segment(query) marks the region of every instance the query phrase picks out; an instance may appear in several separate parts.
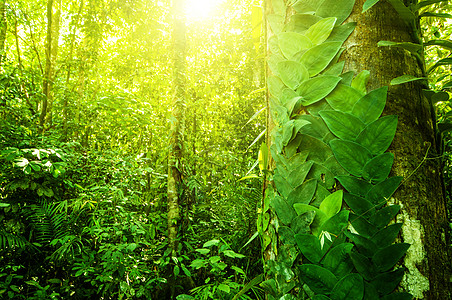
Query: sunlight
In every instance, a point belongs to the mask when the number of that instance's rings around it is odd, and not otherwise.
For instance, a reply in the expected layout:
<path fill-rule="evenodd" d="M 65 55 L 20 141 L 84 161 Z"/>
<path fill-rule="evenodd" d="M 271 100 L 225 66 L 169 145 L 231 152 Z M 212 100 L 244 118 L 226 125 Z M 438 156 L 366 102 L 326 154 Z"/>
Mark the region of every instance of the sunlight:
<path fill-rule="evenodd" d="M 210 17 L 218 4 L 225 0 L 187 0 L 186 5 L 186 15 L 188 20 L 195 21 L 200 19 L 204 19 Z"/>

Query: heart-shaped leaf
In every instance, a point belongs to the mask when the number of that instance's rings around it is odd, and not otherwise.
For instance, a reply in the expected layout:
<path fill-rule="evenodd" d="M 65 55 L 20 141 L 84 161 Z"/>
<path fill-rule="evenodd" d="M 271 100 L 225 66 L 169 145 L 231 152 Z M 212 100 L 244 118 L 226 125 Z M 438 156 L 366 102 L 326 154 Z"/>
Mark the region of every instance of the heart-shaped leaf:
<path fill-rule="evenodd" d="M 337 190 L 339 191 L 334 192 L 324 199 L 320 205 L 319 209 L 325 213 L 328 218 L 332 217 L 340 211 L 342 204 L 343 191 L 341 190 Z"/>
<path fill-rule="evenodd" d="M 303 106 L 307 106 L 313 104 L 319 101 L 330 94 L 339 82 L 341 80 L 340 77 L 325 75 L 320 75 L 305 81 L 303 83 L 297 90 L 297 93 L 304 98 Z"/>
<path fill-rule="evenodd" d="M 295 234 L 295 240 L 301 252 L 310 262 L 318 264 L 323 255 L 325 251 L 321 246 L 320 241 L 317 237 L 311 234 Z"/>
<path fill-rule="evenodd" d="M 334 300 L 362 299 L 364 294 L 364 285 L 363 278 L 358 274 L 354 273 L 348 275 L 344 277 L 336 284 L 331 293 L 330 298 Z"/>
<path fill-rule="evenodd" d="M 309 72 L 309 76 L 312 77 L 318 74 L 326 68 L 336 55 L 343 44 L 340 42 L 326 42 L 319 45 L 313 47 L 308 50 L 301 56 L 300 61 L 306 68 Z"/>
<path fill-rule="evenodd" d="M 300 279 L 308 285 L 311 290 L 315 293 L 322 294 L 329 294 L 337 283 L 337 279 L 333 273 L 326 269 L 320 266 L 312 264 L 304 264 L 299 266 L 300 275 Z"/>
<path fill-rule="evenodd" d="M 278 73 L 281 79 L 286 86 L 293 90 L 297 89 L 301 83 L 309 78 L 309 73 L 307 68 L 301 63 L 294 61 L 286 60 L 278 63 L 277 68 Z"/>
<path fill-rule="evenodd" d="M 306 31 L 305 35 L 312 41 L 313 45 L 318 45 L 324 42 L 328 37 L 332 31 L 336 22 L 337 19 L 334 17 L 328 17 L 330 18 L 326 18 L 322 19 L 313 25 Z"/>
<path fill-rule="evenodd" d="M 385 152 L 391 144 L 395 134 L 397 127 L 397 116 L 393 115 L 382 117 L 375 121 L 369 124 L 359 135 L 356 140 L 356 142 L 368 149 L 372 154 L 377 155 Z"/>
<path fill-rule="evenodd" d="M 327 101 L 332 108 L 338 111 L 347 112 L 351 113 L 354 106 L 363 96 L 362 92 L 354 88 L 344 84 L 340 83 L 326 98 Z"/>
<path fill-rule="evenodd" d="M 372 184 L 354 176 L 347 175 L 344 175 L 340 176 L 336 176 L 336 178 L 345 189 L 349 192 L 353 194 L 364 196 L 365 196 L 372 187 Z"/>
<path fill-rule="evenodd" d="M 337 140 L 330 141 L 330 146 L 337 160 L 342 167 L 351 174 L 358 177 L 362 175 L 364 167 L 368 161 L 372 158 L 372 154 L 366 148 L 359 144 L 351 141 Z"/>
<path fill-rule="evenodd" d="M 363 172 L 363 176 L 366 180 L 374 182 L 380 182 L 387 178 L 392 168 L 393 163 L 394 159 L 394 154 L 387 152 L 374 157 L 364 166 Z"/>
<path fill-rule="evenodd" d="M 356 139 L 360 132 L 364 129 L 365 125 L 361 120 L 354 116 L 350 114 L 339 111 L 320 111 L 319 114 L 325 122 L 330 130 L 335 135 L 339 138 L 344 140 L 348 140 L 352 141 Z"/>
<path fill-rule="evenodd" d="M 387 95 L 388 88 L 387 86 L 374 90 L 370 92 L 358 100 L 354 105 L 351 113 L 360 119 L 366 124 L 374 121 L 378 119 L 383 111 L 384 107 L 385 107 Z"/>
<path fill-rule="evenodd" d="M 336 277 L 341 278 L 346 275 L 350 273 L 353 269 L 353 264 L 349 255 L 351 252 L 352 247 L 353 249 L 353 244 L 347 243 L 343 243 L 336 246 L 329 250 L 322 261 L 323 266 L 332 272 Z"/>
<path fill-rule="evenodd" d="M 287 59 L 291 59 L 295 54 L 305 49 L 308 49 L 312 47 L 312 43 L 310 39 L 304 35 L 299 33 L 291 32 L 285 32 L 278 35 L 278 40 L 279 46 L 283 54 Z"/>

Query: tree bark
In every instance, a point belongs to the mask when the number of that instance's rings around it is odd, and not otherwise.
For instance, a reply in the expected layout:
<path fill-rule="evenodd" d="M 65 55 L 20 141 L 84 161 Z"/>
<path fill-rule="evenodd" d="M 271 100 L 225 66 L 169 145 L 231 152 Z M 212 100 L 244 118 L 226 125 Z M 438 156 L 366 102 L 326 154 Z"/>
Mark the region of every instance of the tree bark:
<path fill-rule="evenodd" d="M 184 7 L 185 7 L 185 0 L 174 0 L 172 11 L 174 15 L 173 24 L 173 38 L 174 56 L 173 61 L 174 65 L 173 74 L 173 96 L 171 124 L 171 132 L 170 141 L 171 145 L 168 157 L 168 182 L 167 186 L 168 222 L 168 238 L 171 255 L 175 258 L 177 251 L 178 241 L 177 239 L 180 216 L 180 201 L 179 197 L 182 181 L 182 162 L 181 162 L 183 146 L 185 98 L 186 97 L 185 86 L 185 62 L 186 40 L 185 35 L 186 31 Z M 174 288 L 172 292 L 174 298 Z"/>
<path fill-rule="evenodd" d="M 442 174 L 440 160 L 441 153 L 437 146 L 434 114 L 432 105 L 422 94 L 422 89 L 427 88 L 422 82 L 417 81 L 390 87 L 384 114 L 398 114 L 398 129 L 390 150 L 395 156 L 392 175 L 405 177 L 403 183 L 390 201 L 402 205 L 397 220 L 404 223 L 400 240 L 411 244 L 403 262 L 407 270 L 401 284 L 400 289 L 411 293 L 415 299 L 452 299 L 451 284 L 451 258 L 448 245 L 449 237 L 449 227 L 442 183 Z M 407 74 L 423 78 L 423 62 L 404 49 L 399 48 L 377 47 L 378 40 L 418 43 L 419 38 L 413 29 L 407 26 L 391 5 L 385 1 L 381 1 L 365 13 L 361 13 L 365 0 L 357 0 L 354 9 L 348 21 L 357 21 L 357 27 L 344 46 L 346 49 L 341 57 L 346 61 L 345 69 L 356 71 L 369 70 L 371 75 L 367 89 L 372 90 L 385 85 L 389 86 L 392 79 Z"/>

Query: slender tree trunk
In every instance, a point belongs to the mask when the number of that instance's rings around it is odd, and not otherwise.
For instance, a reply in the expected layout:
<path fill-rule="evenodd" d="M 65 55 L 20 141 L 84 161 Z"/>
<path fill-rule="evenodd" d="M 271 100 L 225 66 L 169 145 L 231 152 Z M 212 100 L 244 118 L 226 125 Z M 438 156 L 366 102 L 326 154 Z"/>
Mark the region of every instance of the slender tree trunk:
<path fill-rule="evenodd" d="M 44 77 L 43 84 L 43 94 L 44 96 L 41 103 L 41 111 L 39 121 L 39 129 L 40 133 L 44 133 L 44 127 L 47 113 L 48 105 L 48 100 L 50 91 L 51 79 L 51 69 L 52 39 L 52 20 L 53 22 L 52 14 L 54 0 L 48 0 L 47 5 L 47 25 L 46 48 L 46 61 Z"/>
<path fill-rule="evenodd" d="M 186 95 L 185 88 L 185 54 L 186 42 L 185 35 L 186 29 L 184 12 L 185 0 L 174 0 L 172 11 L 174 15 L 173 43 L 174 49 L 174 62 L 173 85 L 174 92 L 173 97 L 173 103 L 171 131 L 171 146 L 168 161 L 168 188 L 167 192 L 168 210 L 168 238 L 172 256 L 175 257 L 177 252 L 177 239 L 180 216 L 180 198 L 179 198 L 182 181 L 181 175 L 182 167 L 181 157 L 182 159 L 183 142 L 185 99 Z M 174 287 L 171 295 L 174 297 Z"/>
<path fill-rule="evenodd" d="M 6 0 L 2 0 L 1 2 L 0 0 L 0 65 L 2 64 L 4 55 L 5 53 L 5 45 L 7 29 L 8 26 L 6 18 Z"/>
<path fill-rule="evenodd" d="M 56 61 L 58 53 L 58 47 L 60 27 L 61 11 L 61 0 L 60 0 L 55 3 L 57 7 L 55 13 L 52 13 L 52 25 L 51 29 L 52 33 L 51 35 L 50 62 L 50 68 L 48 89 L 48 93 L 47 98 L 48 98 L 47 107 L 47 111 L 45 123 L 47 127 L 51 127 L 53 122 L 52 116 L 52 112 L 54 97 L 54 89 L 53 89 L 55 77 L 55 71 Z"/>
<path fill-rule="evenodd" d="M 401 237 L 403 241 L 411 244 L 403 263 L 407 270 L 400 288 L 412 294 L 415 299 L 452 299 L 451 284 L 451 258 L 448 245 L 449 237 L 448 222 L 442 184 L 442 174 L 440 164 L 440 150 L 436 148 L 434 114 L 432 104 L 422 96 L 422 89 L 428 87 L 418 82 L 412 82 L 390 87 L 385 113 L 398 115 L 398 129 L 390 151 L 396 155 L 392 174 L 405 177 L 403 183 L 391 201 L 401 204 L 402 208 L 397 218 L 403 225 Z M 413 29 L 408 27 L 390 4 L 386 1 L 382 1 L 366 12 L 361 13 L 364 0 L 357 0 L 349 21 L 354 21 L 358 23 L 354 32 L 345 45 L 346 49 L 342 56 L 346 62 L 345 69 L 357 71 L 370 70 L 369 91 L 388 84 L 394 78 L 406 74 L 423 77 L 423 62 L 401 48 L 377 47 L 378 41 L 412 42 L 416 43 L 420 40 Z"/>

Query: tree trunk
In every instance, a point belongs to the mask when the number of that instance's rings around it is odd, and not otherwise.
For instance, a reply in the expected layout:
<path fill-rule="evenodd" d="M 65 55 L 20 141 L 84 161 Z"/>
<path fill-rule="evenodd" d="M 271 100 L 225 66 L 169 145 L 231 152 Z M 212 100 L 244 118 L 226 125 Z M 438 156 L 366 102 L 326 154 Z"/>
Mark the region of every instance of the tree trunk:
<path fill-rule="evenodd" d="M 407 268 L 400 288 L 412 294 L 415 299 L 452 299 L 450 283 L 451 273 L 451 262 L 448 244 L 449 238 L 447 214 L 443 191 L 440 159 L 441 151 L 436 147 L 435 132 L 435 122 L 432 104 L 422 94 L 422 89 L 427 87 L 418 81 L 389 87 L 387 103 L 384 114 L 398 114 L 398 129 L 390 150 L 395 156 L 393 175 L 405 177 L 403 183 L 390 201 L 400 204 L 402 208 L 397 218 L 399 222 L 403 222 L 401 240 L 411 244 L 402 264 Z M 346 61 L 345 69 L 357 71 L 370 70 L 369 90 L 389 85 L 391 80 L 399 76 L 407 74 L 423 78 L 423 62 L 404 49 L 398 48 L 378 47 L 377 44 L 380 40 L 418 43 L 415 31 L 408 27 L 389 3 L 382 1 L 366 12 L 361 13 L 364 0 L 357 0 L 353 11 L 348 21 L 356 21 L 358 26 L 345 44 L 346 49 L 341 57 Z"/>
<path fill-rule="evenodd" d="M 7 29 L 8 26 L 6 18 L 6 0 L 2 0 L 0 3 L 0 65 L 1 65 L 3 61 L 3 57 L 5 56 L 5 44 Z"/>
<path fill-rule="evenodd" d="M 173 97 L 170 138 L 171 147 L 168 157 L 168 183 L 167 187 L 168 219 L 168 238 L 172 256 L 176 258 L 178 242 L 177 239 L 180 216 L 180 193 L 182 181 L 182 162 L 181 162 L 183 146 L 183 142 L 185 99 L 186 95 L 185 90 L 185 61 L 186 41 L 185 37 L 186 29 L 184 12 L 185 4 L 185 0 L 174 0 L 172 12 L 174 13 L 173 25 L 174 69 L 173 70 Z M 172 296 L 174 299 L 174 285 L 172 285 Z"/>

